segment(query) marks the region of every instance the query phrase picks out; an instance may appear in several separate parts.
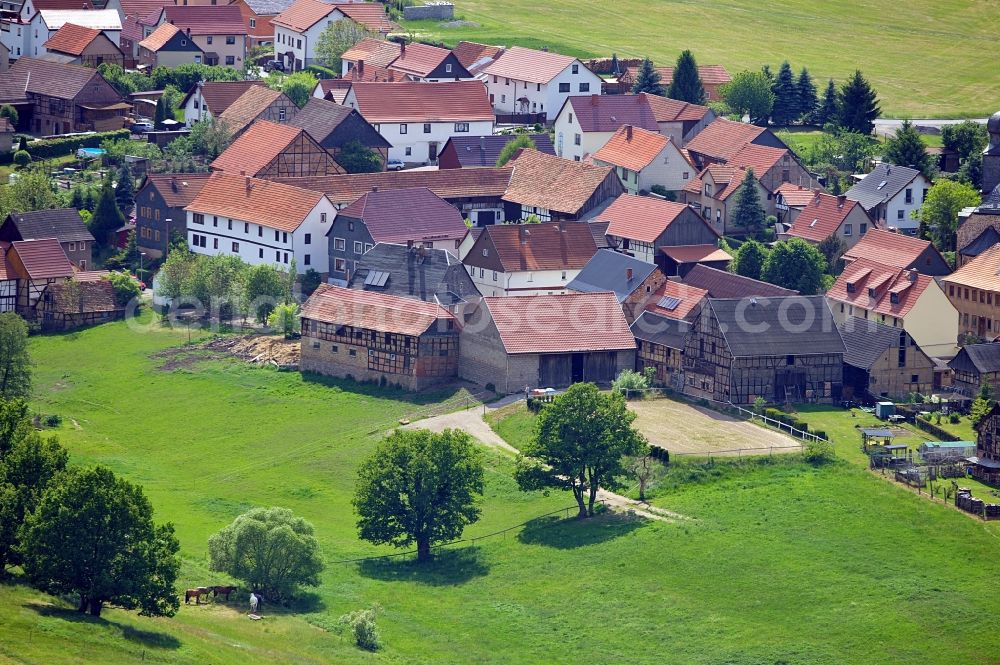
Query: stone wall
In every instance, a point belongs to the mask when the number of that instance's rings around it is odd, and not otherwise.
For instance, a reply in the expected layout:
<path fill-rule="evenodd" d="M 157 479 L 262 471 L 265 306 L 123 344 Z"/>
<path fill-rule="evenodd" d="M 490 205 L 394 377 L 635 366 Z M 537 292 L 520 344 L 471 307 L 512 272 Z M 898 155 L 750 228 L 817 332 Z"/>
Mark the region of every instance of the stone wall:
<path fill-rule="evenodd" d="M 352 347 L 345 344 L 303 336 L 301 340 L 301 351 L 300 370 L 304 372 L 313 372 L 339 378 L 350 378 L 360 381 L 380 382 L 383 377 L 390 384 L 397 384 L 408 390 L 418 390 L 433 382 L 428 378 L 421 382 L 419 378 L 410 374 L 399 374 L 374 371 L 368 369 L 368 350 L 364 347 Z M 338 348 L 336 353 L 332 351 L 333 346 Z M 354 355 L 350 353 L 353 349 Z"/>
<path fill-rule="evenodd" d="M 439 20 L 450 20 L 454 18 L 454 5 L 449 3 L 440 3 L 436 4 L 427 4 L 419 6 L 408 6 L 403 8 L 403 17 L 407 20 L 422 20 L 426 19 Z"/>

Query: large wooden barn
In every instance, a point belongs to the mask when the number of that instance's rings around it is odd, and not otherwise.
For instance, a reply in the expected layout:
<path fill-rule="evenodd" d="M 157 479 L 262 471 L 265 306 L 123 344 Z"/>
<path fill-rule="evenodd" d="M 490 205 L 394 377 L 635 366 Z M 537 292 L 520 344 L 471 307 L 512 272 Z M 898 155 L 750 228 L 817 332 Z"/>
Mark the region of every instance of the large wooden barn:
<path fill-rule="evenodd" d="M 527 387 L 564 387 L 580 381 L 609 384 L 622 369 L 633 369 L 635 357 L 635 341 L 615 294 L 608 292 L 528 296 L 486 297 L 464 322 L 461 337 L 460 377 L 483 385 L 492 384 L 499 393 L 521 392 Z"/>
<path fill-rule="evenodd" d="M 758 396 L 772 403 L 799 402 L 829 402 L 841 399 L 845 345 L 823 296 L 791 296 L 782 298 L 708 299 L 688 336 L 684 353 L 685 392 L 693 396 L 736 404 L 752 404 Z"/>
<path fill-rule="evenodd" d="M 977 424 L 977 443 L 976 456 L 969 459 L 973 464 L 971 470 L 973 477 L 985 483 L 1000 486 L 1000 405 L 994 405 L 993 409 Z"/>

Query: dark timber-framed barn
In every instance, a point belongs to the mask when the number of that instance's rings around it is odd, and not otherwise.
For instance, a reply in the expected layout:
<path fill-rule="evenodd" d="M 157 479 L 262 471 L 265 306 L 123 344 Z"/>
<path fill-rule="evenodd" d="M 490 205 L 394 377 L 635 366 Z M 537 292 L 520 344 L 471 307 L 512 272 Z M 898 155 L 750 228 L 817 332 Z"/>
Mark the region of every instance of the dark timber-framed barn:
<path fill-rule="evenodd" d="M 610 383 L 622 369 L 633 369 L 635 359 L 635 341 L 615 294 L 608 292 L 549 295 L 486 297 L 464 322 L 460 338 L 459 377 L 484 385 L 492 384 L 497 392 L 503 394 L 523 391 L 526 387 L 563 387 L 579 382 Z"/>
<path fill-rule="evenodd" d="M 708 299 L 687 340 L 683 360 L 687 395 L 736 404 L 750 404 L 759 396 L 772 403 L 799 402 L 831 402 L 840 399 L 843 382 L 843 361 L 845 346 L 825 299 L 821 296 L 792 296 L 775 298 Z"/>

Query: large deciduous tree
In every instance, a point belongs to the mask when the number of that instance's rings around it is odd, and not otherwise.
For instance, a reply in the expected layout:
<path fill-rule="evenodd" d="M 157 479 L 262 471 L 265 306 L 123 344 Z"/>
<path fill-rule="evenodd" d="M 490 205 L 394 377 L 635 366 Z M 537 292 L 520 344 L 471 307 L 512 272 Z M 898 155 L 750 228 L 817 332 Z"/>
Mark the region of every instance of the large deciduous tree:
<path fill-rule="evenodd" d="M 466 525 L 479 521 L 480 510 L 476 503 L 483 491 L 484 473 L 481 457 L 470 436 L 459 430 L 449 430 L 439 433 L 422 430 L 396 430 L 380 444 L 373 455 L 363 462 L 359 470 L 353 504 L 359 516 L 358 525 L 360 538 L 376 544 L 388 544 L 398 547 L 417 546 L 417 560 L 424 561 L 430 559 L 432 545 L 460 537 Z"/>
<path fill-rule="evenodd" d="M 527 134 L 522 134 L 506 144 L 501 150 L 496 163 L 496 167 L 501 167 L 507 164 L 519 150 L 528 149 L 532 150 L 536 149 L 536 145 L 532 138 Z"/>
<path fill-rule="evenodd" d="M 882 115 L 876 92 L 862 74 L 860 70 L 856 70 L 854 74 L 844 83 L 839 92 L 838 97 L 837 124 L 842 128 L 848 131 L 861 133 L 866 135 L 871 134 L 874 128 L 874 121 Z"/>
<path fill-rule="evenodd" d="M 637 73 L 635 81 L 632 87 L 633 94 L 638 94 L 643 92 L 658 96 L 664 96 L 664 90 L 661 84 L 661 77 L 654 67 L 652 61 L 647 57 L 641 63 Z"/>
<path fill-rule="evenodd" d="M 11 184 L 0 187 L 0 220 L 4 219 L 11 211 L 25 212 L 55 208 L 61 205 L 60 197 L 56 193 L 46 171 L 40 167 L 29 167 L 19 171 L 17 179 Z"/>
<path fill-rule="evenodd" d="M 733 262 L 730 267 L 731 271 L 742 276 L 757 280 L 761 279 L 761 275 L 769 250 L 762 244 L 754 240 L 748 240 L 741 245 L 735 253 Z"/>
<path fill-rule="evenodd" d="M 382 159 L 377 152 L 366 147 L 359 140 L 351 140 L 344 144 L 336 155 L 336 161 L 349 173 L 373 173 L 382 171 L 383 167 Z"/>
<path fill-rule="evenodd" d="M 28 327 L 24 319 L 14 312 L 0 313 L 0 400 L 27 399 L 31 393 L 31 361 L 28 349 Z"/>
<path fill-rule="evenodd" d="M 253 509 L 237 517 L 234 522 L 211 537 L 208 543 L 211 570 L 224 572 L 247 583 L 250 589 L 273 601 L 288 601 L 301 586 L 317 586 L 323 566 L 313 526 L 287 508 L 274 507 Z"/>
<path fill-rule="evenodd" d="M 320 34 L 315 45 L 315 58 L 319 64 L 340 73 L 342 66 L 341 57 L 345 52 L 365 38 L 378 36 L 358 23 L 350 20 L 332 21 Z"/>
<path fill-rule="evenodd" d="M 270 314 L 276 306 L 289 300 L 291 296 L 288 286 L 288 281 L 280 271 L 273 266 L 265 264 L 256 264 L 246 269 L 245 284 L 243 295 L 245 301 L 243 306 L 242 311 L 255 317 L 258 323 L 266 323 Z"/>
<path fill-rule="evenodd" d="M 673 77 L 667 92 L 668 97 L 674 99 L 700 105 L 705 104 L 706 98 L 704 87 L 698 71 L 695 59 L 690 50 L 684 50 L 678 57 L 673 73 Z"/>
<path fill-rule="evenodd" d="M 179 607 L 174 585 L 179 568 L 179 544 L 169 523 L 158 526 L 153 523 L 153 508 L 139 486 L 118 478 L 106 467 L 70 469 L 47 488 L 35 510 L 27 517 L 21 530 L 23 567 L 29 580 L 34 586 L 50 593 L 78 595 L 80 611 L 99 616 L 104 605 L 111 604 L 127 609 L 138 609 L 143 616 L 172 616 Z"/>
<path fill-rule="evenodd" d="M 984 124 L 971 120 L 967 120 L 957 124 L 942 126 L 941 133 L 943 146 L 958 153 L 960 160 L 966 160 L 975 155 L 980 155 L 986 147 L 989 141 L 989 134 Z"/>
<path fill-rule="evenodd" d="M 571 490 L 578 505 L 580 518 L 593 517 L 598 488 L 603 487 L 610 490 L 618 488 L 626 471 L 625 458 L 648 454 L 648 445 L 644 438 L 632 425 L 636 414 L 629 410 L 622 393 L 602 393 L 593 383 L 577 383 L 544 407 L 538 416 L 536 436 L 527 446 L 518 462 L 517 479 L 522 490 L 533 490 L 552 487 Z"/>
<path fill-rule="evenodd" d="M 792 238 L 788 240 L 777 243 L 770 252 L 764 264 L 761 278 L 765 281 L 782 287 L 799 291 L 803 295 L 814 295 L 820 292 L 823 286 L 823 277 L 827 267 L 825 258 L 816 247 L 799 238 Z"/>
<path fill-rule="evenodd" d="M 733 75 L 733 80 L 722 87 L 721 92 L 726 103 L 734 112 L 741 116 L 747 115 L 753 124 L 766 124 L 767 120 L 771 114 L 774 102 L 774 94 L 771 88 L 771 80 L 763 72 L 751 71 L 743 71 Z"/>
<path fill-rule="evenodd" d="M 963 208 L 977 206 L 982 202 L 978 192 L 967 184 L 944 179 L 940 179 L 931 187 L 918 212 L 922 236 L 931 239 L 939 251 L 947 252 L 955 250 L 958 214 Z"/>
<path fill-rule="evenodd" d="M 896 130 L 895 135 L 887 140 L 883 152 L 883 159 L 891 164 L 918 169 L 928 179 L 932 178 L 935 170 L 933 160 L 927 152 L 926 147 L 915 127 L 909 120 L 904 120 L 901 126 Z"/>

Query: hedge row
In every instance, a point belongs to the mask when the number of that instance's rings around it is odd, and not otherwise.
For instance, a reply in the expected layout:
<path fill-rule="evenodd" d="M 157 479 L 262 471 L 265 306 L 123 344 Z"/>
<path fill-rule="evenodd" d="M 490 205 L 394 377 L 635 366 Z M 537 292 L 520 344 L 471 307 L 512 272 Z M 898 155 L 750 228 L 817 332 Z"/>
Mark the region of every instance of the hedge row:
<path fill-rule="evenodd" d="M 313 64 L 305 67 L 304 71 L 314 74 L 318 79 L 323 80 L 333 79 L 338 77 L 338 73 L 329 68 Z"/>
<path fill-rule="evenodd" d="M 803 432 L 810 432 L 816 436 L 825 439 L 827 438 L 825 431 L 817 430 L 810 430 L 808 423 L 797 419 L 791 415 L 785 413 L 777 409 L 771 408 L 766 408 L 763 414 L 766 417 L 790 426 Z"/>
<path fill-rule="evenodd" d="M 920 429 L 931 434 L 941 441 L 959 441 L 958 437 L 932 423 L 918 414 L 914 419 L 915 426 Z"/>
<path fill-rule="evenodd" d="M 112 131 L 60 138 L 46 139 L 27 143 L 27 152 L 35 159 L 45 159 L 74 154 L 80 148 L 98 148 L 106 140 L 127 139 L 131 135 L 129 130 L 124 129 Z"/>

